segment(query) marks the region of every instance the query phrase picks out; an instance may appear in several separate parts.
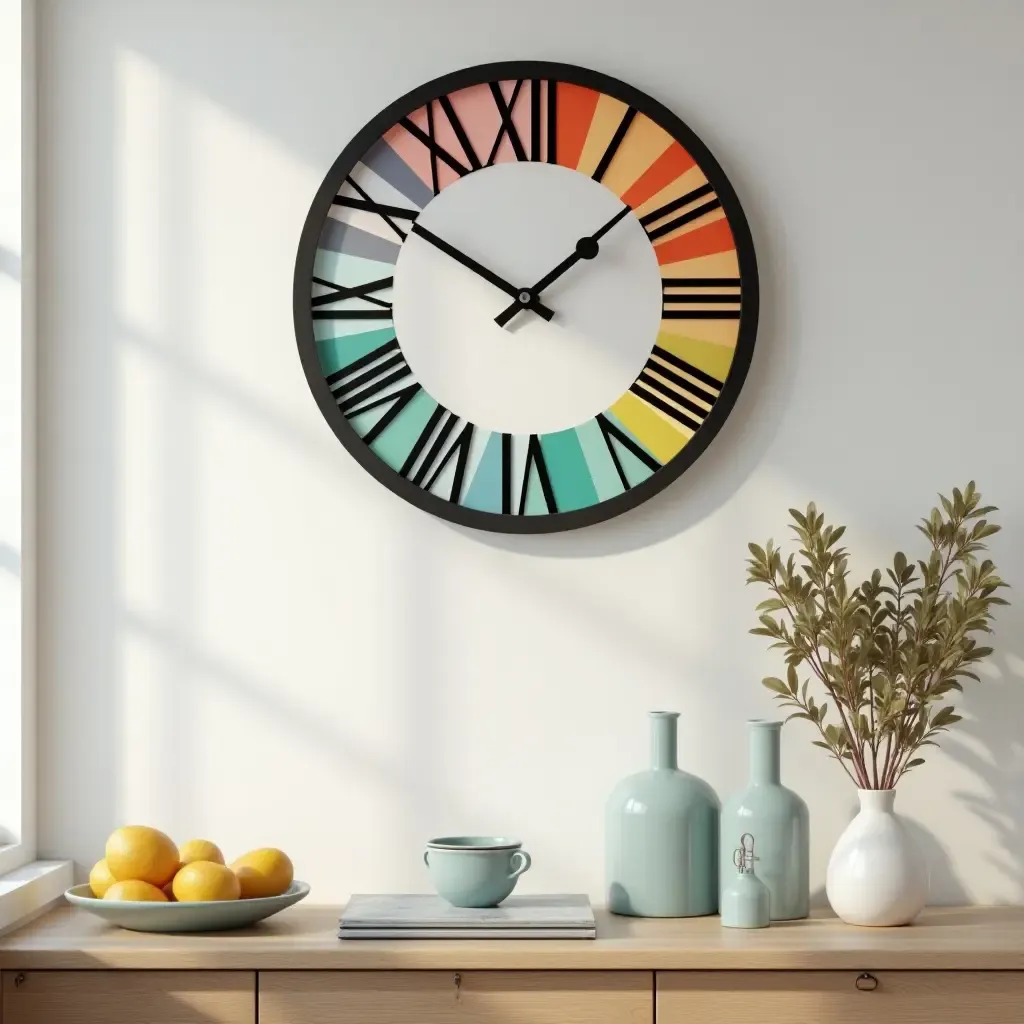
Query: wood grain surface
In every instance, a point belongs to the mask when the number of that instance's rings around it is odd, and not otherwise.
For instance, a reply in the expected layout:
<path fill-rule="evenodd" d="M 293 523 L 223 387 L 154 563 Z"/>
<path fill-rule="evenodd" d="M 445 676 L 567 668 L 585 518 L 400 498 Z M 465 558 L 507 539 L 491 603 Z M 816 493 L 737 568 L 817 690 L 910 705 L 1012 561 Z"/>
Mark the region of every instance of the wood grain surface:
<path fill-rule="evenodd" d="M 649 972 L 487 971 L 462 974 L 447 971 L 407 972 L 355 972 L 268 972 L 260 975 L 260 1024 L 336 1024 L 345 1020 L 362 1024 L 507 1024 L 516 1020 L 533 1024 L 650 1024 L 653 1019 L 653 975 Z"/>
<path fill-rule="evenodd" d="M 252 1024 L 256 1018 L 256 980 L 253 972 L 190 972 L 29 971 L 3 973 L 3 1024 L 183 1024 Z"/>
<path fill-rule="evenodd" d="M 339 908 L 298 906 L 245 931 L 196 936 L 134 933 L 112 927 L 85 912 L 63 906 L 0 940 L 0 968 L 15 970 L 113 968 L 144 969 L 298 970 L 319 969 L 372 970 L 888 970 L 1024 970 L 1024 908 L 930 908 L 910 927 L 883 929 L 850 927 L 825 914 L 752 932 L 722 928 L 717 917 L 671 920 L 647 920 L 618 917 L 599 911 L 597 940 L 498 940 L 340 941 L 335 937 Z"/>
<path fill-rule="evenodd" d="M 755 1021 L 762 1024 L 878 1024 L 1016 1024 L 1024 1020 L 1024 973 L 996 971 L 880 971 L 858 983 L 859 971 L 784 971 L 708 972 L 665 972 L 657 975 L 657 1024 L 719 1024 L 724 1021 Z"/>

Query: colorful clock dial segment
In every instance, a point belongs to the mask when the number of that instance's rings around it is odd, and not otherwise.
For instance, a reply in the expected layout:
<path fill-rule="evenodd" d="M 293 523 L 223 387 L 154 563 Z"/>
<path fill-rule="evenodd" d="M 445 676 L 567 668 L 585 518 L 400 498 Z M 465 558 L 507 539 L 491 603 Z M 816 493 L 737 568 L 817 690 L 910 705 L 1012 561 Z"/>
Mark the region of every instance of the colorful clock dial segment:
<path fill-rule="evenodd" d="M 690 130 L 656 102 L 624 84 L 581 68 L 537 62 L 516 62 L 458 71 L 403 98 L 371 122 L 339 157 L 310 211 L 296 264 L 295 311 L 299 348 L 311 387 L 337 436 L 375 476 L 407 499 L 443 517 L 479 528 L 513 532 L 562 530 L 598 522 L 634 506 L 663 488 L 703 451 L 733 405 L 750 363 L 758 313 L 757 272 L 750 235 L 737 199 L 719 166 Z M 430 395 L 406 360 L 393 316 L 395 265 L 421 213 L 444 188 L 484 168 L 506 163 L 558 164 L 598 182 L 625 203 L 649 239 L 661 278 L 661 319 L 644 368 L 619 399 L 570 429 L 544 433 L 509 433 L 474 424 Z"/>

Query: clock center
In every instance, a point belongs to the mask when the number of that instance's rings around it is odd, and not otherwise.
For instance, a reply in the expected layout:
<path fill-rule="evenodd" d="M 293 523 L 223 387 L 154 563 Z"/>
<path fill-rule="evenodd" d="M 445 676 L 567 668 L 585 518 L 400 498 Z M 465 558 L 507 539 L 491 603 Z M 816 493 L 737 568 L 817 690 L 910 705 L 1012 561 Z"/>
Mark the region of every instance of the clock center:
<path fill-rule="evenodd" d="M 622 209 L 622 202 L 604 186 L 573 170 L 541 163 L 506 163 L 476 171 L 447 187 L 427 205 L 416 222 L 513 286 L 509 294 L 412 232 L 403 244 L 395 267 L 393 297 L 395 330 L 405 358 L 418 380 L 439 403 L 483 428 L 510 433 L 547 433 L 573 427 L 608 408 L 633 384 L 651 353 L 661 317 L 661 286 L 656 257 L 644 230 L 633 215 L 626 216 L 597 242 L 591 236 Z M 526 307 L 535 299 L 534 286 L 571 255 L 578 261 L 540 294 L 540 301 L 555 313 L 550 323 L 523 307 L 503 329 L 494 320 L 511 302 Z"/>

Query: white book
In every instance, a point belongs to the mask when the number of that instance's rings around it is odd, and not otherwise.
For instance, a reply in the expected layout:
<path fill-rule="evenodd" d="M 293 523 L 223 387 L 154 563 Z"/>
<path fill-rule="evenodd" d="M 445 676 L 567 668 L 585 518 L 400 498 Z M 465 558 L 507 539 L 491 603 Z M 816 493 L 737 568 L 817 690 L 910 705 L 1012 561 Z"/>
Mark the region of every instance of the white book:
<path fill-rule="evenodd" d="M 390 939 L 473 939 L 487 938 L 507 940 L 524 939 L 596 939 L 596 929 L 579 929 L 547 928 L 536 929 L 520 928 L 513 929 L 469 928 L 385 928 L 367 927 L 359 928 L 345 927 L 339 929 L 338 937 L 345 940 Z"/>
<path fill-rule="evenodd" d="M 511 896 L 496 908 L 455 908 L 437 895 L 404 895 L 354 895 L 341 916 L 339 935 L 346 938 L 521 937 L 525 938 L 552 937 L 593 938 L 596 933 L 596 921 L 587 895 Z"/>

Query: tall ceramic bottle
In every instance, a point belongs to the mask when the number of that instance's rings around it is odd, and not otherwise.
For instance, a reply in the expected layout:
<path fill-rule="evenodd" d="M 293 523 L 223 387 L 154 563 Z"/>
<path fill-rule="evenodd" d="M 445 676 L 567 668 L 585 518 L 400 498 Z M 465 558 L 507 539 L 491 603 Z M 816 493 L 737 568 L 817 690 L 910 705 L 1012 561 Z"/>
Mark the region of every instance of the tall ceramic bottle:
<path fill-rule="evenodd" d="M 607 905 L 613 913 L 645 917 L 684 917 L 714 914 L 718 907 L 718 846 L 719 800 L 711 787 L 699 777 L 677 769 L 677 712 L 651 712 L 651 769 L 624 778 L 614 789 L 606 804 L 606 843 Z"/>
<path fill-rule="evenodd" d="M 758 851 L 758 875 L 770 892 L 770 915 L 772 920 L 790 920 L 808 917 L 809 911 L 809 818 L 807 806 L 798 795 L 780 783 L 780 744 L 781 722 L 750 720 L 748 724 L 749 761 L 749 780 L 746 788 L 726 801 L 721 814 L 721 878 L 728 879 L 732 870 L 730 855 L 739 835 L 746 833 L 753 835 Z"/>

